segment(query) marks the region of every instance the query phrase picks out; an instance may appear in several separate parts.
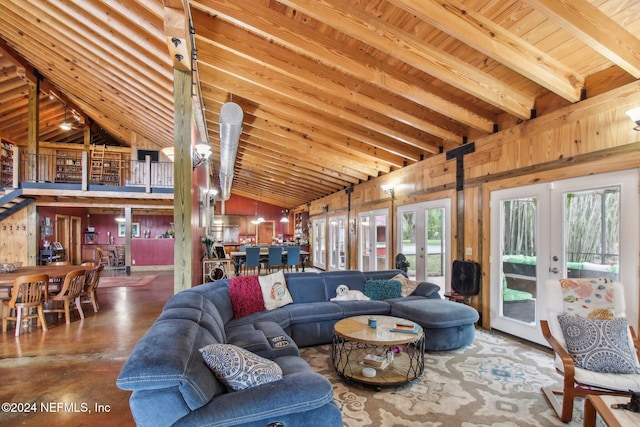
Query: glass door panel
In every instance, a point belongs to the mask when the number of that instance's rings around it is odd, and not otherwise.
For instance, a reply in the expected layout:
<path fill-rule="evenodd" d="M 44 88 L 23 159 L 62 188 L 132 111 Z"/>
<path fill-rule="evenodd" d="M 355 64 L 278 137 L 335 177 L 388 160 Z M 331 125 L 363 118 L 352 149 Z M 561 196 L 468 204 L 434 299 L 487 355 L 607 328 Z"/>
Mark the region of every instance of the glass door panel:
<path fill-rule="evenodd" d="M 323 270 L 326 269 L 326 221 L 325 217 L 320 219 L 314 219 L 312 223 L 313 231 L 313 263 L 314 267 L 318 268 Z"/>
<path fill-rule="evenodd" d="M 450 259 L 447 249 L 447 238 L 446 240 L 448 226 L 447 215 L 447 209 L 440 207 L 426 208 L 424 214 L 425 218 L 424 222 L 426 235 L 425 265 L 427 280 L 432 283 L 439 285 L 441 289 L 446 289 L 448 281 L 445 280 L 447 267 L 450 263 Z"/>
<path fill-rule="evenodd" d="M 382 214 L 377 214 L 374 216 L 375 226 L 375 240 L 376 244 L 375 253 L 375 267 L 372 269 L 378 271 L 388 269 L 388 262 L 389 248 L 388 241 L 387 218 L 387 213 Z"/>
<path fill-rule="evenodd" d="M 398 243 L 399 253 L 404 254 L 409 263 L 408 274 L 412 280 L 428 281 L 440 285 L 442 293 L 448 288 L 451 260 L 450 254 L 451 230 L 449 218 L 451 214 L 450 209 L 450 199 L 442 199 L 423 203 L 400 206 L 397 210 L 398 218 Z"/>
<path fill-rule="evenodd" d="M 358 214 L 358 268 L 362 271 L 372 271 L 388 269 L 389 265 L 388 257 L 390 248 L 389 241 L 389 236 L 387 223 L 388 219 L 388 209 L 376 210 L 378 211 L 362 212 Z"/>
<path fill-rule="evenodd" d="M 607 278 L 621 281 L 625 288 L 625 300 L 635 302 L 626 306 L 626 314 L 631 325 L 638 325 L 638 257 L 639 245 L 637 171 L 633 170 L 585 177 L 491 192 L 491 327 L 548 346 L 540 331 L 539 320 L 546 319 L 545 296 L 541 291 L 546 279 L 577 278 Z"/>
<path fill-rule="evenodd" d="M 419 259 L 424 264 L 425 257 L 423 253 L 417 254 L 417 244 L 418 240 L 417 231 L 418 223 L 417 218 L 417 214 L 415 209 L 408 208 L 407 210 L 400 211 L 398 212 L 400 232 L 399 233 L 398 252 L 404 255 L 409 263 L 409 265 L 407 273 L 410 279 L 416 280 L 416 271 L 421 269 L 417 264 Z"/>
<path fill-rule="evenodd" d="M 344 270 L 346 265 L 346 256 L 345 252 L 346 238 L 346 216 L 337 216 L 329 219 L 329 244 L 330 248 L 329 257 L 329 270 Z"/>

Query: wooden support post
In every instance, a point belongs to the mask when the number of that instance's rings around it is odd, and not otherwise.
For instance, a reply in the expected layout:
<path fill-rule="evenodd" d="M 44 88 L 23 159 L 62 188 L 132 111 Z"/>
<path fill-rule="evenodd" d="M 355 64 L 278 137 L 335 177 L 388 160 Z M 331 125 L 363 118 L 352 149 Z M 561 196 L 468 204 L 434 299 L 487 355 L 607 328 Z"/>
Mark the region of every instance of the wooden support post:
<path fill-rule="evenodd" d="M 28 84 L 28 130 L 27 153 L 28 159 L 27 164 L 26 177 L 35 182 L 39 181 L 38 172 L 38 163 L 39 143 L 38 145 L 39 133 L 39 82 Z"/>
<path fill-rule="evenodd" d="M 174 220 L 175 234 L 174 257 L 174 292 L 177 293 L 182 290 L 192 287 L 193 254 L 192 205 L 192 140 L 192 111 L 193 105 L 191 97 L 192 73 L 174 68 L 174 145 L 175 149 L 174 170 Z"/>

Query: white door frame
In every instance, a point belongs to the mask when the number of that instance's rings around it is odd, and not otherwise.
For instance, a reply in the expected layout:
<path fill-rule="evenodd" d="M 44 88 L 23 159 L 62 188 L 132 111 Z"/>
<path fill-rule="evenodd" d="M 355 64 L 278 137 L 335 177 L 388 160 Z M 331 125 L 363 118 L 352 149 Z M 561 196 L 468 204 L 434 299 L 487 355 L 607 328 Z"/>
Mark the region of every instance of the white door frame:
<path fill-rule="evenodd" d="M 374 271 L 378 270 L 377 266 L 378 262 L 376 242 L 377 238 L 376 216 L 384 215 L 386 218 L 385 232 L 386 252 L 385 258 L 386 260 L 384 269 L 388 268 L 388 259 L 391 249 L 391 243 L 389 240 L 390 233 L 389 214 L 389 209 L 385 208 L 376 210 L 358 212 L 358 219 L 358 269 L 361 271 Z M 363 236 L 361 224 L 364 219 L 368 220 L 370 225 L 368 231 L 368 236 Z M 368 265 L 363 265 L 364 260 L 363 253 L 368 253 L 367 260 Z"/>
<path fill-rule="evenodd" d="M 564 215 L 563 208 L 564 193 L 617 185 L 621 185 L 620 244 L 619 252 L 620 280 L 625 287 L 626 313 L 630 325 L 638 326 L 639 297 L 638 286 L 638 253 L 640 253 L 640 227 L 637 214 L 640 204 L 638 193 L 638 169 L 633 169 L 545 183 L 492 191 L 490 199 L 491 213 L 491 282 L 490 286 L 491 292 L 490 305 L 491 327 L 543 345 L 549 346 L 541 333 L 538 320 L 547 319 L 545 296 L 540 293 L 547 278 L 560 279 L 565 268 L 562 219 Z M 538 202 L 537 209 L 538 220 L 536 230 L 537 255 L 536 260 L 536 321 L 532 324 L 510 320 L 502 316 L 501 309 L 502 292 L 500 227 L 501 213 L 501 200 L 519 198 L 536 197 Z M 558 268 L 559 273 L 549 272 L 554 267 Z M 553 261 L 552 256 L 559 256 L 558 261 Z M 561 236 L 553 240 L 551 236 Z"/>
<path fill-rule="evenodd" d="M 430 281 L 441 286 L 441 294 L 450 290 L 450 283 L 452 259 L 451 249 L 452 235 L 452 228 L 451 201 L 450 197 L 436 200 L 398 206 L 396 210 L 397 226 L 397 244 L 398 252 L 403 252 L 399 249 L 403 247 L 402 236 L 402 228 L 401 213 L 416 211 L 416 260 L 415 265 L 410 266 L 410 270 L 415 270 L 415 276 L 414 280 L 421 281 Z M 424 260 L 426 254 L 425 247 L 429 253 L 427 238 L 427 233 L 425 229 L 427 223 L 426 214 L 429 209 L 444 209 L 444 234 L 443 238 L 444 250 L 444 274 L 442 278 L 437 278 L 429 277 L 425 267 L 426 262 L 417 260 Z"/>

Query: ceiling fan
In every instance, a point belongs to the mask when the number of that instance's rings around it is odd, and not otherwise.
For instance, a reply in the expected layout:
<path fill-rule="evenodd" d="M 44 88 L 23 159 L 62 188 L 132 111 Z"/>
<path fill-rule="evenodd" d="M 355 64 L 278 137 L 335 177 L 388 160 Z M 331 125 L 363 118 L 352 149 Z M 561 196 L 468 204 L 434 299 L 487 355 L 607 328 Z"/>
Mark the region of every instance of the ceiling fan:
<path fill-rule="evenodd" d="M 64 130 L 62 131 L 77 130 L 84 128 L 84 124 L 80 123 L 78 123 L 77 118 L 75 122 L 75 123 L 67 120 L 67 106 L 65 103 L 64 108 L 64 120 L 60 125 L 60 129 Z M 74 116 L 75 118 L 75 113 Z"/>

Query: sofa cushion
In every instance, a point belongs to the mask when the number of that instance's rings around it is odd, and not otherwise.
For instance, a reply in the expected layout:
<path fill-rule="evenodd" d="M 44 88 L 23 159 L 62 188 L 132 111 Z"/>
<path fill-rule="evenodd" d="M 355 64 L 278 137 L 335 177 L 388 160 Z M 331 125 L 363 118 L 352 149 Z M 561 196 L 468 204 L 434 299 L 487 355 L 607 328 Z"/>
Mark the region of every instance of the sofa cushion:
<path fill-rule="evenodd" d="M 285 278 L 288 288 L 293 300 L 295 304 L 302 303 L 323 302 L 328 300 L 327 294 L 325 292 L 324 283 L 321 276 L 317 273 L 311 272 L 297 272 L 295 273 L 285 273 Z"/>
<path fill-rule="evenodd" d="M 596 372 L 618 374 L 636 374 L 640 373 L 637 356 L 634 350 L 633 344 L 629 339 L 629 330 L 627 318 L 621 317 L 606 320 L 594 319 L 587 319 L 577 315 L 565 314 L 558 317 L 568 351 L 577 367 Z"/>
<path fill-rule="evenodd" d="M 228 323 L 233 317 L 233 309 L 229 293 L 229 279 L 223 279 L 193 287 L 187 290 L 189 292 L 198 293 L 214 304 L 224 324 Z"/>
<path fill-rule="evenodd" d="M 181 319 L 190 320 L 198 324 L 206 329 L 210 332 L 217 342 L 226 342 L 226 338 L 224 328 L 216 319 L 217 311 L 206 311 L 194 308 L 181 308 L 173 307 L 165 310 L 161 313 L 157 320 L 174 319 Z"/>
<path fill-rule="evenodd" d="M 411 300 L 394 302 L 391 308 L 391 315 L 408 319 L 420 324 L 424 329 L 435 328 L 446 328 L 475 323 L 479 318 L 478 312 L 473 308 L 467 305 L 445 300 L 423 299 L 415 299 Z"/>
<path fill-rule="evenodd" d="M 360 315 L 371 315 L 375 314 L 380 315 L 385 315 L 389 313 L 391 307 L 389 301 L 377 300 L 371 300 L 367 301 L 337 301 L 333 303 L 337 305 L 342 309 L 343 313 L 342 318 Z"/>
<path fill-rule="evenodd" d="M 343 310 L 339 305 L 331 302 L 314 302 L 316 303 L 291 304 L 281 308 L 280 310 L 284 310 L 288 312 L 290 316 L 292 325 L 304 323 L 319 322 L 329 320 L 337 320 L 343 318 Z"/>
<path fill-rule="evenodd" d="M 272 310 L 294 302 L 287 287 L 287 286 L 283 272 L 280 269 L 278 272 L 264 276 L 260 276 L 258 277 L 266 310 Z"/>
<path fill-rule="evenodd" d="M 273 359 L 280 356 L 287 355 L 299 356 L 299 350 L 296 344 L 282 328 L 277 323 L 269 321 L 257 321 L 252 323 L 235 326 L 229 330 L 227 343 L 236 345 L 268 359 Z"/>
<path fill-rule="evenodd" d="M 332 297 L 337 294 L 336 290 L 339 285 L 346 284 L 350 290 L 354 290 L 364 292 L 364 288 L 366 280 L 365 276 L 361 271 L 355 270 L 344 270 L 342 271 L 332 271 L 324 272 L 319 274 L 324 282 L 325 290 L 325 295 Z"/>
<path fill-rule="evenodd" d="M 419 284 L 419 282 L 411 280 L 403 275 L 401 274 L 397 274 L 390 279 L 393 280 L 398 280 L 401 284 L 401 296 L 404 297 L 411 295 L 415 291 Z"/>
<path fill-rule="evenodd" d="M 411 297 L 415 296 L 424 297 L 430 299 L 441 299 L 439 292 L 440 290 L 440 286 L 429 282 L 421 282 L 418 286 L 410 296 Z"/>
<path fill-rule="evenodd" d="M 364 294 L 373 300 L 382 300 L 401 297 L 402 287 L 401 282 L 397 280 L 391 279 L 375 280 L 377 279 L 368 279 L 365 284 Z"/>
<path fill-rule="evenodd" d="M 238 276 L 229 280 L 229 294 L 233 309 L 234 318 L 240 318 L 256 312 L 265 311 L 265 306 L 261 288 L 257 276 Z"/>
<path fill-rule="evenodd" d="M 232 391 L 237 391 L 263 384 L 281 380 L 283 376 L 280 366 L 276 363 L 234 345 L 224 344 L 212 344 L 200 349 L 204 360 L 214 373 L 216 377 Z"/>
<path fill-rule="evenodd" d="M 124 390 L 178 389 L 189 408 L 193 410 L 203 406 L 215 396 L 226 392 L 224 385 L 218 381 L 204 362 L 198 350 L 205 345 L 215 342 L 215 338 L 205 329 L 190 320 L 182 319 L 167 319 L 156 321 L 134 348 L 121 371 L 117 380 L 117 386 Z"/>

